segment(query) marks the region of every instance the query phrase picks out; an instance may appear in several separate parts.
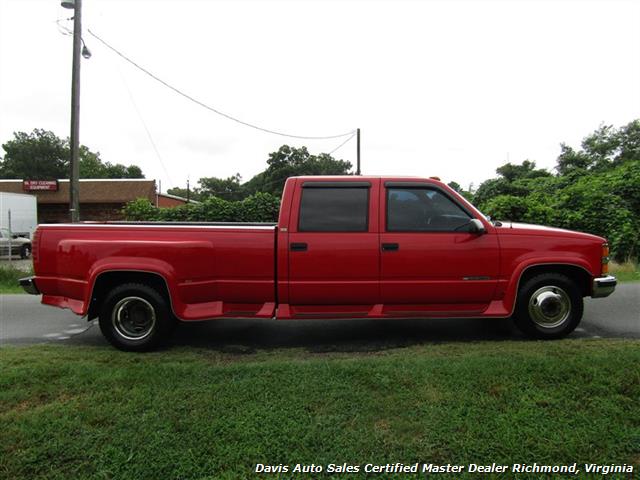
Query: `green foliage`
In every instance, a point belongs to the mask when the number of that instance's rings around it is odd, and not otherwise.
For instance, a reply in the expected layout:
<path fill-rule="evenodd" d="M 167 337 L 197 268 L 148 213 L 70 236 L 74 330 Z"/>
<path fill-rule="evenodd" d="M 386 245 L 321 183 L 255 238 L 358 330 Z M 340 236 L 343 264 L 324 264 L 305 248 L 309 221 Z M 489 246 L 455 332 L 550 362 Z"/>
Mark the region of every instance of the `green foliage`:
<path fill-rule="evenodd" d="M 2 145 L 6 155 L 0 162 L 0 178 L 27 179 L 57 179 L 69 177 L 69 170 L 70 148 L 68 139 L 62 140 L 52 132 L 41 129 L 34 129 L 30 134 L 23 132 L 14 132 L 14 138 Z M 102 162 L 99 152 L 92 152 L 87 146 L 79 145 L 79 164 L 80 178 L 145 178 L 139 166 L 133 165 L 113 164 L 109 162 Z"/>
<path fill-rule="evenodd" d="M 562 175 L 566 174 L 572 170 L 577 169 L 600 171 L 606 170 L 620 165 L 630 160 L 640 160 L 640 120 L 637 119 L 617 129 L 610 125 L 602 125 L 582 141 L 582 151 L 575 151 L 565 144 L 561 144 L 562 151 L 558 159 L 557 171 Z"/>
<path fill-rule="evenodd" d="M 517 165 L 510 163 L 508 163 L 496 169 L 497 173 L 509 182 L 512 182 L 519 179 L 544 177 L 552 175 L 544 169 L 536 169 L 536 163 L 525 159 L 521 165 Z"/>
<path fill-rule="evenodd" d="M 619 262 L 638 256 L 640 246 L 640 121 L 636 120 L 618 129 L 608 126 L 602 126 L 583 140 L 581 150 L 577 151 L 563 143 L 557 164 L 558 176 L 551 176 L 544 171 L 536 170 L 533 162 L 524 161 L 521 166 L 508 164 L 496 170 L 502 177 L 488 180 L 481 185 L 474 196 L 475 203 L 482 211 L 496 219 L 509 220 L 548 225 L 591 233 L 607 238 L 611 244 L 613 257 Z"/>
<path fill-rule="evenodd" d="M 0 178 L 29 179 L 55 179 L 68 177 L 69 151 L 67 142 L 60 139 L 54 133 L 40 129 L 34 129 L 31 134 L 23 132 L 14 132 L 14 138 L 1 145 L 5 152 L 4 158 L 0 163 Z"/>
<path fill-rule="evenodd" d="M 138 199 L 127 204 L 122 211 L 126 219 L 132 221 L 176 221 L 229 222 L 277 222 L 280 198 L 267 193 L 258 193 L 238 201 L 230 201 L 211 196 L 198 203 L 191 203 L 173 208 L 156 208 L 146 199 Z"/>
<path fill-rule="evenodd" d="M 469 191 L 463 189 L 457 182 L 453 181 L 447 184 L 448 186 L 464 197 L 469 201 L 472 202 L 473 200 L 473 193 Z"/>
<path fill-rule="evenodd" d="M 185 199 L 189 199 L 191 201 L 202 201 L 203 198 L 198 189 L 188 189 L 179 187 L 175 187 L 167 190 L 168 194 L 177 196 Z"/>
<path fill-rule="evenodd" d="M 241 177 L 239 173 L 225 179 L 221 179 L 214 177 L 204 177 L 199 180 L 200 187 L 198 192 L 202 198 L 212 196 L 218 197 L 225 200 L 234 201 L 241 200 L 245 196 L 243 188 L 241 184 Z"/>
<path fill-rule="evenodd" d="M 277 151 L 269 154 L 268 167 L 261 176 L 255 187 L 260 187 L 260 191 L 267 192 L 277 195 L 281 195 L 286 179 L 292 176 L 309 175 L 347 175 L 352 167 L 351 162 L 340 160 L 335 160 L 330 154 L 322 153 L 316 156 L 309 153 L 306 147 L 297 148 L 284 145 Z"/>
<path fill-rule="evenodd" d="M 123 213 L 128 221 L 152 221 L 158 219 L 158 213 L 159 209 L 152 205 L 148 199 L 144 198 L 139 198 L 126 204 L 123 209 Z"/>
<path fill-rule="evenodd" d="M 269 156 L 267 169 L 257 174 L 247 182 L 243 183 L 240 173 L 225 179 L 214 177 L 202 177 L 198 182 L 198 186 L 191 190 L 190 195 L 191 199 L 202 201 L 213 196 L 230 201 L 238 201 L 261 192 L 268 193 L 279 197 L 282 192 L 286 179 L 292 176 L 309 175 L 347 175 L 352 167 L 351 162 L 334 159 L 331 155 L 324 153 L 317 155 L 310 154 L 306 147 L 297 148 L 283 145 L 276 152 L 272 152 Z M 168 190 L 168 193 L 186 198 L 187 194 L 186 188 L 173 188 Z"/>
<path fill-rule="evenodd" d="M 483 182 L 474 194 L 473 198 L 476 205 L 482 209 L 486 207 L 486 203 L 491 199 L 497 196 L 505 195 L 517 197 L 520 196 L 525 196 L 529 193 L 527 189 L 515 183 L 513 183 L 503 178 L 495 178 Z"/>
<path fill-rule="evenodd" d="M 0 294 L 13 293 L 24 293 L 24 290 L 18 284 L 19 279 L 33 275 L 33 269 L 25 270 L 6 264 L 0 265 Z"/>

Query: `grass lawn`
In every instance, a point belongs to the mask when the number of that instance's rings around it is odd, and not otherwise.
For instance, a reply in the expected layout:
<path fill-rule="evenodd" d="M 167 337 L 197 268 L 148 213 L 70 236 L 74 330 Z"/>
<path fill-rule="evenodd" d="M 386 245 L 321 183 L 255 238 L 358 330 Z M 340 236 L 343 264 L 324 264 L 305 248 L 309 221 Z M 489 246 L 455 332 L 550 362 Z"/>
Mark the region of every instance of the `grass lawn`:
<path fill-rule="evenodd" d="M 253 473 L 256 463 L 283 464 L 376 463 L 537 463 L 541 464 L 632 463 L 640 469 L 640 340 L 565 340 L 552 342 L 488 342 L 421 345 L 372 353 L 311 353 L 302 349 L 279 349 L 245 354 L 186 348 L 143 354 L 126 354 L 110 348 L 60 346 L 1 347 L 0 354 L 0 478 L 15 479 L 163 479 L 277 477 Z M 339 473 L 331 478 L 363 478 L 363 474 L 342 477 Z M 370 478 L 404 478 L 400 474 Z M 517 478 L 545 478 L 539 474 Z M 618 474 L 606 478 L 632 478 Z"/>
<path fill-rule="evenodd" d="M 18 279 L 34 275 L 32 270 L 27 271 L 13 267 L 9 267 L 7 264 L 0 266 L 0 293 L 25 293 L 23 289 L 18 284 Z"/>
<path fill-rule="evenodd" d="M 627 262 L 623 264 L 610 263 L 610 273 L 615 276 L 619 282 L 634 282 L 640 281 L 640 269 L 638 264 L 631 262 Z"/>

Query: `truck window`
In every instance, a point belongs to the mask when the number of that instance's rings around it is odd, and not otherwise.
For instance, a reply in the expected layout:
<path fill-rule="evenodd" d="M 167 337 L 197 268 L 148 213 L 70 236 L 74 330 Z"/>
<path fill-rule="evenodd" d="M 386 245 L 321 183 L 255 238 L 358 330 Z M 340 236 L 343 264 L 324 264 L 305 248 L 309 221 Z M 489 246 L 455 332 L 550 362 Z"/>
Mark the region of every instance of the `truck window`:
<path fill-rule="evenodd" d="M 459 206 L 444 194 L 434 188 L 387 188 L 387 231 L 410 232 L 435 232 L 464 231 L 464 227 L 468 224 L 471 217 Z"/>
<path fill-rule="evenodd" d="M 302 232 L 363 232 L 368 230 L 368 206 L 369 188 L 303 188 L 300 210 L 298 230 Z"/>

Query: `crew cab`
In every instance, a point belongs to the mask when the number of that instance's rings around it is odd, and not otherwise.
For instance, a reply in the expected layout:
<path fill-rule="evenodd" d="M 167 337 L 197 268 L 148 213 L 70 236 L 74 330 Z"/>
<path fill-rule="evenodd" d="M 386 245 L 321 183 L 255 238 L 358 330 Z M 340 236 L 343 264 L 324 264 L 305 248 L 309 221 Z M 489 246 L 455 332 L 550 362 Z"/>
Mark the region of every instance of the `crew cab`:
<path fill-rule="evenodd" d="M 277 224 L 203 223 L 85 223 L 40 225 L 35 233 L 33 244 L 34 276 L 19 281 L 29 293 L 42 294 L 42 303 L 68 309 L 91 320 L 97 317 L 104 336 L 116 347 L 125 350 L 149 350 L 168 336 L 174 323 L 233 317 L 287 320 L 323 318 L 409 318 L 513 317 L 518 327 L 529 336 L 549 339 L 563 337 L 575 329 L 583 315 L 583 297 L 606 297 L 614 291 L 617 279 L 608 275 L 608 246 L 605 239 L 594 235 L 533 225 L 492 222 L 463 197 L 436 178 L 345 176 L 293 177 L 286 180 Z"/>

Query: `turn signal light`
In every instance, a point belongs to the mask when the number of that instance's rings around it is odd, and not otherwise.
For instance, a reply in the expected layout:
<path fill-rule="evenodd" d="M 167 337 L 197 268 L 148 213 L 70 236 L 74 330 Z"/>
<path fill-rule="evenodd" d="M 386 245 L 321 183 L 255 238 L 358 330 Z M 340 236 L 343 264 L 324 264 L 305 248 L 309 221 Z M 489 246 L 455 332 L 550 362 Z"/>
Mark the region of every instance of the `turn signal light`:
<path fill-rule="evenodd" d="M 602 267 L 602 274 L 607 274 L 609 270 L 609 245 L 606 243 L 602 245 L 602 261 L 601 259 Z"/>

